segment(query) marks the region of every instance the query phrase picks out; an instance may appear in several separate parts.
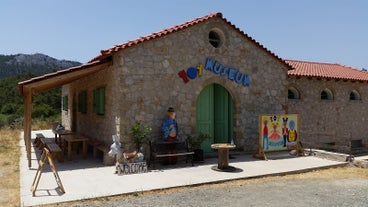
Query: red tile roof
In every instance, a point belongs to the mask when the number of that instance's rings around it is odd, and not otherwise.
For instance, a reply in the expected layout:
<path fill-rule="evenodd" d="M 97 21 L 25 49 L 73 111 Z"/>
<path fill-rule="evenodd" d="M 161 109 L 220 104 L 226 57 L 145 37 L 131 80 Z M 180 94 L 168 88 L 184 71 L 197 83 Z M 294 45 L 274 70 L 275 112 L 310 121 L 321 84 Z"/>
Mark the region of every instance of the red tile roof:
<path fill-rule="evenodd" d="M 368 81 L 368 72 L 353 68 L 334 63 L 335 64 L 327 63 L 322 63 L 312 62 L 293 60 L 285 60 L 286 63 L 290 65 L 293 69 L 288 71 L 288 76 L 296 76 L 313 77 L 320 78 L 335 79 L 339 79 L 355 81 Z"/>
<path fill-rule="evenodd" d="M 225 18 L 223 18 L 222 13 L 217 12 L 219 13 L 212 13 L 207 15 L 184 23 L 170 28 L 159 31 L 160 32 L 153 33 L 147 36 L 143 37 L 118 45 L 116 45 L 110 48 L 103 50 L 101 50 L 101 54 L 93 59 L 89 62 L 93 62 L 97 60 L 101 60 L 112 55 L 116 52 L 120 51 L 120 50 L 134 46 L 143 42 L 158 38 L 175 32 L 180 31 L 189 27 L 205 21 L 214 18 L 220 18 L 226 23 L 230 26 L 232 27 L 240 33 L 246 38 L 253 42 L 261 48 L 265 50 L 272 55 L 282 63 L 286 65 L 285 66 L 289 67 L 289 65 L 285 64 L 285 62 L 275 54 L 256 41 L 238 28 Z"/>

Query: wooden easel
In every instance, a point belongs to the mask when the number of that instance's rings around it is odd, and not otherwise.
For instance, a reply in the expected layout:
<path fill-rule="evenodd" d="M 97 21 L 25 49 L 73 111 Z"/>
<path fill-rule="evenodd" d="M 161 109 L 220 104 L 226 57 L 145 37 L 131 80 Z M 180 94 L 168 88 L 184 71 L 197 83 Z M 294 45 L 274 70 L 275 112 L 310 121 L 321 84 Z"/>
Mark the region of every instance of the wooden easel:
<path fill-rule="evenodd" d="M 299 156 L 305 156 L 304 149 L 302 143 L 299 141 L 297 141 L 296 148 L 296 155 Z"/>
<path fill-rule="evenodd" d="M 267 161 L 268 159 L 264 151 L 261 146 L 258 146 L 257 152 L 258 153 L 254 155 L 254 157 L 260 159 L 265 160 Z"/>
<path fill-rule="evenodd" d="M 63 193 L 65 193 L 65 191 L 60 178 L 58 174 L 52 158 L 52 156 L 49 150 L 45 147 L 44 147 L 41 155 L 41 159 L 39 161 L 39 166 L 35 177 L 32 185 L 31 192 L 32 190 L 32 195 L 35 196 L 35 192 L 37 189 L 40 179 L 41 175 L 46 163 L 48 162 L 53 173 L 58 186 Z"/>

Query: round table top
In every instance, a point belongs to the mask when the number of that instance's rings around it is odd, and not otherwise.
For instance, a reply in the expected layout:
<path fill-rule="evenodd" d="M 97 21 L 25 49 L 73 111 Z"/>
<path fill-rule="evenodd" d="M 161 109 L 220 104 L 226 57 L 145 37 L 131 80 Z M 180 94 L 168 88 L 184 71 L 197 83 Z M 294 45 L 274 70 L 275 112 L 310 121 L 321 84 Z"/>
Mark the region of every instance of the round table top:
<path fill-rule="evenodd" d="M 215 143 L 217 144 L 213 144 L 212 143 L 211 148 L 216 149 L 233 149 L 237 146 L 236 145 L 227 143 Z"/>

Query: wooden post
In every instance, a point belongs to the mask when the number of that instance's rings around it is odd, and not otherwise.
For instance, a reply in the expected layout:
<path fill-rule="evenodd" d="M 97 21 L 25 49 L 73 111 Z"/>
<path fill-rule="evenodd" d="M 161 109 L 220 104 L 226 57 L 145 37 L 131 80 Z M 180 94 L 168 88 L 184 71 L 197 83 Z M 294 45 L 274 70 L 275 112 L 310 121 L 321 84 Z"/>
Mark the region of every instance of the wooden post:
<path fill-rule="evenodd" d="M 258 153 L 254 154 L 254 157 L 258 159 L 262 159 L 267 161 L 268 159 L 264 151 L 261 146 L 258 146 L 257 152 Z"/>
<path fill-rule="evenodd" d="M 25 141 L 27 157 L 28 161 L 28 167 L 31 168 L 31 126 L 32 118 L 31 120 L 32 110 L 32 94 L 30 90 L 29 89 L 24 91 L 24 141 Z"/>
<path fill-rule="evenodd" d="M 218 169 L 225 169 L 229 167 L 229 150 L 227 149 L 219 148 L 218 151 Z"/>

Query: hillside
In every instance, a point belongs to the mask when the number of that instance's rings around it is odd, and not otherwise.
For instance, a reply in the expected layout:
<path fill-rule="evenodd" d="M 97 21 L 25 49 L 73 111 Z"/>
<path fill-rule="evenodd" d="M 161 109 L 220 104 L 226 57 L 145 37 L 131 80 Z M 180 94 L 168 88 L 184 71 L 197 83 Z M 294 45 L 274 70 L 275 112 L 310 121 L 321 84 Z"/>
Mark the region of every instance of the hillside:
<path fill-rule="evenodd" d="M 19 54 L 15 55 L 0 55 L 0 128 L 20 122 L 21 122 L 24 113 L 23 98 L 19 95 L 18 82 L 24 81 L 43 74 L 79 65 L 82 63 L 65 60 L 60 60 L 41 54 L 25 55 L 27 54 Z M 33 96 L 32 117 L 45 119 L 60 116 L 61 108 L 61 92 L 60 88 L 56 88 Z"/>
<path fill-rule="evenodd" d="M 73 61 L 65 60 L 59 60 L 48 56 L 43 54 L 35 53 L 37 54 L 27 54 L 5 55 L 0 55 L 0 79 L 11 77 L 21 74 L 30 73 L 37 75 L 48 73 L 54 71 L 71 67 L 81 65 L 81 63 Z"/>

